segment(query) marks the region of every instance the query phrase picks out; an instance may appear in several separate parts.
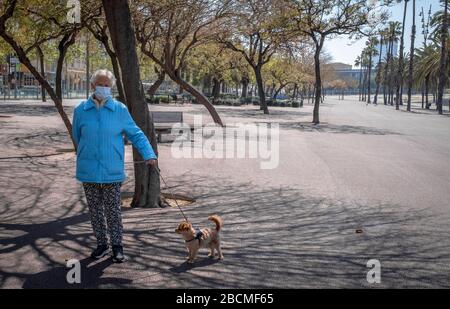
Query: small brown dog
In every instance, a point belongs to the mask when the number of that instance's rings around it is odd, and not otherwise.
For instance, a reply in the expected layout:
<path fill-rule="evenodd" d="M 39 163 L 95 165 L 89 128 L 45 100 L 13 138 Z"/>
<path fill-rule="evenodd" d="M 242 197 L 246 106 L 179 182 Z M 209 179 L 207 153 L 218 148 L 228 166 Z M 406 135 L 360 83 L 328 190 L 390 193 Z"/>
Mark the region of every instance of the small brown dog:
<path fill-rule="evenodd" d="M 210 252 L 209 257 L 214 258 L 215 254 L 215 250 L 217 250 L 219 260 L 223 259 L 220 243 L 220 235 L 219 233 L 223 225 L 223 221 L 220 217 L 216 215 L 209 216 L 207 220 L 214 222 L 216 226 L 215 230 L 210 228 L 198 229 L 199 230 L 194 229 L 191 223 L 185 221 L 179 224 L 178 228 L 174 231 L 182 236 L 185 241 L 189 256 L 187 257 L 188 263 L 193 263 L 200 248 L 209 248 Z"/>

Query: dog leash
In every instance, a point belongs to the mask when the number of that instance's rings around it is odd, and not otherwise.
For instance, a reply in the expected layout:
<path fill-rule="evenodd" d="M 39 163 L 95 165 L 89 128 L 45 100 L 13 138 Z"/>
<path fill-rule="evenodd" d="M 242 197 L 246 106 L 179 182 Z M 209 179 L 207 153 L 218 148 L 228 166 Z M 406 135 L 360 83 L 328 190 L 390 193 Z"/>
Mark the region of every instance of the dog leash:
<path fill-rule="evenodd" d="M 173 193 L 170 189 L 165 180 L 161 174 L 159 168 L 155 166 L 155 168 L 163 182 L 166 187 L 171 195 L 173 200 L 174 200 L 178 208 L 182 214 L 186 222 L 189 222 L 185 214 L 179 205 L 175 196 Z M 25 155 L 27 156 L 9 157 L 0 157 L 0 160 L 17 159 L 29 158 L 38 157 L 44 157 L 49 156 L 60 155 L 63 153 L 54 153 L 56 154 L 51 154 L 39 155 L 31 156 Z M 134 164 L 140 164 L 147 163 L 147 161 L 138 161 L 134 162 L 125 162 L 125 164 L 133 163 Z"/>
<path fill-rule="evenodd" d="M 160 168 L 155 166 L 155 168 L 164 184 L 167 189 L 175 202 L 177 206 L 184 218 L 186 222 L 190 222 L 189 221 L 187 217 L 179 205 L 175 196 L 172 191 L 171 191 L 164 178 L 161 174 Z M 147 161 L 138 161 L 134 162 L 125 162 L 127 163 L 140 164 L 147 163 Z"/>

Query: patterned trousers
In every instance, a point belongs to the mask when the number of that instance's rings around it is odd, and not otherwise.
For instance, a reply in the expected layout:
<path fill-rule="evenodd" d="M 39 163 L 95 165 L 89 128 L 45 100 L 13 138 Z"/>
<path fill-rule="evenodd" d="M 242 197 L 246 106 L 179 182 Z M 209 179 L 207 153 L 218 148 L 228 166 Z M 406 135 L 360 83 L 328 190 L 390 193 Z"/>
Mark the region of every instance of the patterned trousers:
<path fill-rule="evenodd" d="M 108 239 L 107 235 L 109 232 L 110 242 L 112 246 L 118 245 L 122 247 L 122 232 L 123 230 L 121 212 L 121 206 L 120 193 L 121 183 L 111 183 L 107 184 L 95 183 L 83 183 L 85 193 L 90 213 L 92 227 L 97 240 L 98 245 L 108 245 Z"/>

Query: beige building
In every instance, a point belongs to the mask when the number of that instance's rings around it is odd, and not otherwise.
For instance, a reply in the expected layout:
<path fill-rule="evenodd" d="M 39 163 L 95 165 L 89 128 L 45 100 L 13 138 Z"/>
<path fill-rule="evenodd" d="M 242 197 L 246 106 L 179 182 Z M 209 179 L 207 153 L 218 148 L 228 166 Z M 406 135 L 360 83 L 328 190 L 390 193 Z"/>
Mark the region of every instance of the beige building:
<path fill-rule="evenodd" d="M 17 83 L 17 90 L 21 93 L 18 95 L 28 95 L 28 93 L 35 93 L 39 91 L 40 85 L 28 69 L 23 64 L 10 65 L 8 69 L 8 63 L 3 63 L 0 68 L 2 77 L 1 81 L 2 89 L 6 91 L 9 89 L 14 90 L 15 88 L 15 83 Z M 76 59 L 73 61 L 66 61 L 64 64 L 62 74 L 62 84 L 63 94 L 69 96 L 84 95 L 86 88 L 86 67 L 84 59 Z M 54 88 L 56 73 L 56 62 L 47 62 L 45 65 L 46 78 Z M 38 59 L 32 61 L 33 65 L 40 71 L 40 65 Z"/>

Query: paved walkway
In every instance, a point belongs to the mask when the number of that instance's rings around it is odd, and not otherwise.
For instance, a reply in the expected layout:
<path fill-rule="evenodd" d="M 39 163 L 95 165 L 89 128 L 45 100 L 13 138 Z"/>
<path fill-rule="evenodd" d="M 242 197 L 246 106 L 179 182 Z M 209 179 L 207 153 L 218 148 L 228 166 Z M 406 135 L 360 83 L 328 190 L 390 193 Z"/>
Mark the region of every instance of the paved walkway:
<path fill-rule="evenodd" d="M 208 259 L 205 251 L 201 251 L 199 261 L 192 267 L 184 263 L 184 244 L 173 231 L 181 218 L 176 209 L 124 209 L 125 245 L 128 262 L 120 265 L 111 264 L 110 260 L 90 261 L 88 256 L 95 243 L 91 230 L 82 188 L 74 179 L 74 155 L 70 153 L 59 156 L 29 160 L 0 160 L 0 288 L 22 287 L 157 287 L 196 288 L 200 287 L 233 288 L 371 287 L 366 280 L 368 259 L 380 259 L 382 270 L 382 283 L 376 287 L 450 287 L 450 209 L 449 205 L 450 167 L 449 118 L 417 110 L 413 113 L 397 112 L 386 106 L 367 106 L 350 98 L 345 101 L 328 99 L 322 107 L 322 123 L 318 128 L 310 125 L 312 108 L 272 108 L 270 116 L 262 115 L 253 107 L 218 107 L 219 112 L 228 124 L 235 122 L 280 122 L 280 166 L 273 170 L 261 170 L 257 159 L 204 159 L 178 160 L 171 157 L 170 144 L 164 142 L 160 147 L 160 163 L 163 174 L 174 191 L 194 196 L 198 202 L 186 208 L 188 216 L 199 226 L 207 224 L 207 216 L 213 213 L 221 214 L 225 222 L 223 233 L 225 261 L 219 262 Z M 0 157 L 42 153 L 70 147 L 68 136 L 52 105 L 30 102 L 0 102 Z M 65 260 L 78 258 L 82 265 L 82 284 L 74 286 L 66 284 Z M 206 114 L 200 106 L 171 107 L 165 106 L 151 107 L 160 110 L 183 109 L 189 122 L 195 114 Z M 124 190 L 132 190 L 131 169 Z M 69 101 L 66 108 L 70 114 L 75 101 Z M 364 233 L 355 233 L 355 229 L 362 229 Z M 132 159 L 128 148 L 127 160 Z"/>

